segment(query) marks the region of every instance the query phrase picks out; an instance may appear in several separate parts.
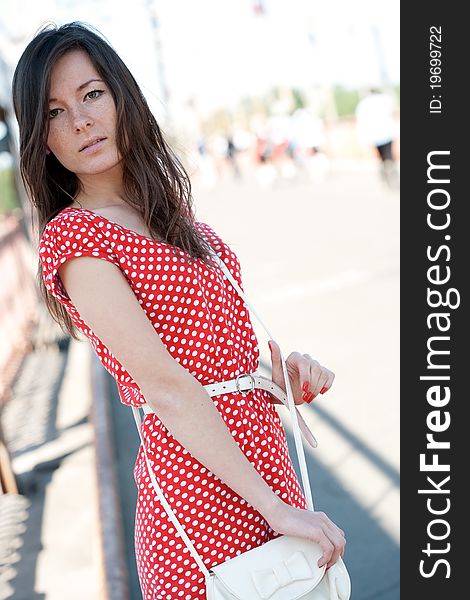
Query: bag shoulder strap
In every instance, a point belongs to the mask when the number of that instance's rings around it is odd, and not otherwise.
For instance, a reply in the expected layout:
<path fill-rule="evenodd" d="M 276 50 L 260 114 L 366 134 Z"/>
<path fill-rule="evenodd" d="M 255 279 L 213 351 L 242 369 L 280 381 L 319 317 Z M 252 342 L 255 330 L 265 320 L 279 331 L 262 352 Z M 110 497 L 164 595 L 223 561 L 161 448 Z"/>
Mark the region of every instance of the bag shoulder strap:
<path fill-rule="evenodd" d="M 296 409 L 289 378 L 285 359 L 281 349 L 280 353 L 284 379 L 288 401 L 288 405 L 292 423 L 296 451 L 300 469 L 303 489 L 309 509 L 313 511 L 314 508 L 305 456 L 298 419 L 298 415 Z M 224 261 L 212 250 L 212 254 L 227 278 L 243 299 L 246 305 L 257 319 L 271 339 L 276 339 L 271 334 L 253 307 L 248 300 L 245 294 L 227 267 Z"/>

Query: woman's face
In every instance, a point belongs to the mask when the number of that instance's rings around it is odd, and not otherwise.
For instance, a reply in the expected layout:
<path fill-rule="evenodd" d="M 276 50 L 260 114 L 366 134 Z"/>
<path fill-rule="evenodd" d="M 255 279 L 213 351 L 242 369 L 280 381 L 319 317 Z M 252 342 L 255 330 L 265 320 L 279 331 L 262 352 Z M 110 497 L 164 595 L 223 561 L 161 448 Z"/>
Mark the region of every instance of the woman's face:
<path fill-rule="evenodd" d="M 61 164 L 79 177 L 84 176 L 101 174 L 111 170 L 121 161 L 116 144 L 116 109 L 110 89 L 101 78 L 86 52 L 79 50 L 73 50 L 68 52 L 57 61 L 52 70 L 51 77 L 49 111 L 49 134 L 47 140 L 47 146 Z"/>

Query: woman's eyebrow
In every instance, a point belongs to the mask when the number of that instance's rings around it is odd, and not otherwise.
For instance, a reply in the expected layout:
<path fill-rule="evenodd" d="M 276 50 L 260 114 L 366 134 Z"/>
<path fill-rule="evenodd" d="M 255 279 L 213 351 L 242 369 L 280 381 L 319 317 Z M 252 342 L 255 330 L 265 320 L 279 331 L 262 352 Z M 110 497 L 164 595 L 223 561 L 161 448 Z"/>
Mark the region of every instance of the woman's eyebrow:
<path fill-rule="evenodd" d="M 78 92 L 85 88 L 87 85 L 93 82 L 103 82 L 104 84 L 104 80 L 94 78 L 87 81 L 79 86 L 76 91 Z M 58 100 L 55 98 L 51 98 L 50 97 L 49 102 L 54 102 Z"/>

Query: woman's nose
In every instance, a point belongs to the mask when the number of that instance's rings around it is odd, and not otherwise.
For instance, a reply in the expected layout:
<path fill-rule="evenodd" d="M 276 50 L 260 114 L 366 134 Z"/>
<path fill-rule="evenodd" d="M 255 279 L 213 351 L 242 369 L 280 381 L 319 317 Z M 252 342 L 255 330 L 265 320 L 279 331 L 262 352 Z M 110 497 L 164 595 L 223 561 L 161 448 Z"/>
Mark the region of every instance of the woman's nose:
<path fill-rule="evenodd" d="M 87 114 L 82 111 L 78 110 L 72 115 L 72 121 L 73 127 L 76 132 L 79 132 L 86 129 L 92 125 L 93 121 L 91 117 Z"/>

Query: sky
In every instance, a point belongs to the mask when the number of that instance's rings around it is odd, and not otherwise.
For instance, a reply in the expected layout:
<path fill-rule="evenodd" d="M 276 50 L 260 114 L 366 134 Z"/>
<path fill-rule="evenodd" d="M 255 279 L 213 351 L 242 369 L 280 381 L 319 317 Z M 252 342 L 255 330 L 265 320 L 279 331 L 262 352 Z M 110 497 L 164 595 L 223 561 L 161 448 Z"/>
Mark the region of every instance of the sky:
<path fill-rule="evenodd" d="M 60 24 L 74 20 L 83 20 L 97 27 L 108 39 L 124 60 L 138 81 L 157 116 L 164 114 L 166 105 L 162 82 L 165 81 L 171 102 L 175 107 L 182 106 L 191 98 L 204 110 L 211 110 L 220 106 L 233 105 L 240 97 L 263 93 L 274 85 L 296 86 L 300 87 L 339 84 L 348 87 L 399 83 L 399 1 L 335 0 L 324 1 L 300 0 L 265 0 L 266 15 L 256 16 L 252 0 L 59 0 L 0 0 L 0 56 L 6 64 L 1 72 L 0 99 L 8 92 L 9 78 L 22 51 L 39 27 L 48 20 Z M 158 45 L 152 27 L 152 13 L 158 17 Z"/>

